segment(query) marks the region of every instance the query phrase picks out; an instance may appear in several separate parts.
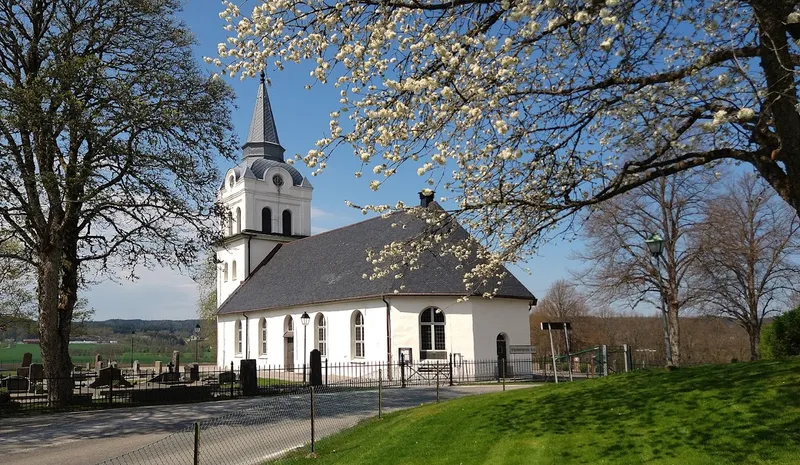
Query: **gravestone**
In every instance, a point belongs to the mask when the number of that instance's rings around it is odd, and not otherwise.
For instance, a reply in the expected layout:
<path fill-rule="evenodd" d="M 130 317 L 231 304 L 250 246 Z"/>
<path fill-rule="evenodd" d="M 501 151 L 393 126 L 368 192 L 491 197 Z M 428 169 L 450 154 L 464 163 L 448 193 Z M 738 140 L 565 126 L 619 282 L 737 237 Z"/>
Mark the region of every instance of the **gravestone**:
<path fill-rule="evenodd" d="M 95 365 L 95 371 L 99 371 L 98 372 L 103 369 L 104 369 L 104 362 L 100 361 L 97 361 Z"/>
<path fill-rule="evenodd" d="M 96 354 L 94 362 L 95 370 L 99 370 L 102 369 L 102 357 L 100 354 Z"/>
<path fill-rule="evenodd" d="M 88 386 L 91 388 L 96 388 L 104 386 L 110 386 L 114 382 L 114 386 L 123 387 L 129 387 L 133 386 L 122 376 L 120 369 L 112 367 L 99 370 L 98 376 L 93 383 Z"/>
<path fill-rule="evenodd" d="M 91 368 L 91 364 L 90 362 L 86 362 L 84 368 L 85 371 L 89 371 Z"/>
<path fill-rule="evenodd" d="M 318 349 L 313 349 L 310 354 L 310 365 L 311 370 L 310 377 L 310 384 L 313 386 L 322 386 L 321 354 Z"/>
<path fill-rule="evenodd" d="M 219 384 L 227 384 L 234 383 L 235 381 L 235 373 L 232 371 L 227 371 L 219 374 Z"/>
<path fill-rule="evenodd" d="M 42 364 L 31 364 L 29 368 L 29 385 L 31 393 L 36 393 L 37 385 L 41 388 L 41 384 L 44 379 L 44 370 Z"/>
<path fill-rule="evenodd" d="M 180 383 L 181 381 L 177 372 L 165 372 L 159 374 L 152 378 L 148 380 L 148 383 L 158 383 L 171 384 Z"/>
<path fill-rule="evenodd" d="M 118 366 L 118 362 L 116 361 L 110 361 L 109 363 L 109 367 L 113 368 L 117 368 Z"/>
<path fill-rule="evenodd" d="M 177 351 L 173 351 L 172 355 L 171 364 L 174 368 L 174 369 L 177 373 L 179 371 L 180 363 L 180 352 L 176 350 Z"/>
<path fill-rule="evenodd" d="M 9 376 L 0 380 L 0 387 L 6 388 L 10 392 L 27 392 L 30 385 L 27 378 L 18 376 Z"/>
<path fill-rule="evenodd" d="M 162 362 L 160 361 L 155 361 L 154 364 L 154 370 L 156 375 L 160 374 L 162 371 Z"/>
<path fill-rule="evenodd" d="M 22 364 L 16 371 L 18 376 L 25 377 L 29 377 L 29 368 L 32 362 L 32 355 L 29 351 L 23 354 Z"/>
<path fill-rule="evenodd" d="M 31 364 L 29 368 L 29 379 L 31 383 L 42 381 L 44 378 L 44 371 L 43 364 Z"/>
<path fill-rule="evenodd" d="M 141 371 L 141 365 L 139 360 L 135 360 L 133 363 L 133 371 L 136 376 L 140 375 Z"/>
<path fill-rule="evenodd" d="M 256 364 L 256 360 L 250 359 L 245 359 L 240 361 L 240 377 L 242 392 L 244 396 L 253 396 L 258 394 Z"/>
<path fill-rule="evenodd" d="M 199 376 L 199 364 L 195 363 L 194 364 L 188 365 L 184 367 L 184 374 L 188 373 L 190 382 L 199 381 L 200 377 Z"/>

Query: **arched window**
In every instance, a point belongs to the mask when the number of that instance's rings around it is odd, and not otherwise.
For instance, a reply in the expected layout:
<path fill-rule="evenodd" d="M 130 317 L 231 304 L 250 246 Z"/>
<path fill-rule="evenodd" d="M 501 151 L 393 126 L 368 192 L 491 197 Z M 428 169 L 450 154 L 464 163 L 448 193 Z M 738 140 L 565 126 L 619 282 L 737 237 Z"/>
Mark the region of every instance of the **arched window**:
<path fill-rule="evenodd" d="M 422 311 L 420 318 L 420 359 L 437 358 L 442 358 L 428 352 L 444 351 L 446 347 L 445 342 L 445 315 L 441 309 L 433 307 L 429 307 Z"/>
<path fill-rule="evenodd" d="M 271 209 L 265 206 L 262 210 L 262 232 L 267 233 L 272 233 L 272 216 Z"/>
<path fill-rule="evenodd" d="M 229 279 L 229 273 L 228 264 L 226 261 L 223 266 L 223 279 L 226 283 Z"/>
<path fill-rule="evenodd" d="M 235 260 L 232 261 L 231 271 L 232 279 L 233 281 L 237 280 L 237 264 Z"/>
<path fill-rule="evenodd" d="M 233 234 L 233 217 L 229 210 L 228 212 L 227 218 L 227 222 L 228 236 L 234 235 Z"/>
<path fill-rule="evenodd" d="M 242 320 L 236 320 L 236 353 L 240 355 L 243 351 L 243 342 L 244 338 L 243 335 Z"/>
<path fill-rule="evenodd" d="M 267 355 L 267 322 L 266 318 L 261 318 L 259 326 L 259 343 L 260 355 Z"/>
<path fill-rule="evenodd" d="M 353 342 L 353 358 L 364 358 L 365 354 L 364 331 L 364 319 L 363 314 L 359 311 L 355 311 L 353 318 L 353 328 L 352 332 Z"/>
<path fill-rule="evenodd" d="M 327 356 L 327 327 L 326 320 L 323 314 L 319 314 L 316 319 L 316 330 L 317 348 L 323 357 Z"/>
<path fill-rule="evenodd" d="M 241 210 L 238 206 L 236 209 L 236 231 L 237 233 L 241 233 L 242 227 L 242 217 Z"/>
<path fill-rule="evenodd" d="M 285 331 L 289 332 L 293 332 L 293 320 L 291 316 L 287 315 L 286 317 L 285 326 L 286 326 Z"/>
<path fill-rule="evenodd" d="M 282 216 L 282 229 L 283 235 L 292 235 L 292 218 L 291 211 L 287 209 L 283 211 Z"/>

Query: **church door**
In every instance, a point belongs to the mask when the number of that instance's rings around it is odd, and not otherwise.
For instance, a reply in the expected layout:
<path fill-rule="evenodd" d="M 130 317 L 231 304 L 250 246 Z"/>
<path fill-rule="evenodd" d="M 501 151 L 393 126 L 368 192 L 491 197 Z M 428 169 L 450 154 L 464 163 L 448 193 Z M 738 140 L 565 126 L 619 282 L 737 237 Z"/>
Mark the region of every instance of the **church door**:
<path fill-rule="evenodd" d="M 285 357 L 284 364 L 285 370 L 290 372 L 294 371 L 294 337 L 285 337 Z"/>
<path fill-rule="evenodd" d="M 505 334 L 499 333 L 496 339 L 497 352 L 498 368 L 498 378 L 504 375 L 507 376 L 509 375 L 507 368 L 504 373 L 503 365 L 505 362 L 505 367 L 508 368 L 507 351 L 507 343 Z"/>

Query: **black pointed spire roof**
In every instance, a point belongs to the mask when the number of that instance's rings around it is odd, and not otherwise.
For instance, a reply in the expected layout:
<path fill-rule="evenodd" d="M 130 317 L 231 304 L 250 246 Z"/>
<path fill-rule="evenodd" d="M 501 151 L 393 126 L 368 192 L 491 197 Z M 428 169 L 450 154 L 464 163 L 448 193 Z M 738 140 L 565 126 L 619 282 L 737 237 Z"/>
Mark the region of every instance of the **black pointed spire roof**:
<path fill-rule="evenodd" d="M 284 162 L 284 149 L 280 144 L 267 90 L 264 72 L 262 71 L 260 77 L 260 84 L 247 139 L 243 147 L 245 158 L 255 157 L 256 158 L 264 158 L 280 162 Z"/>

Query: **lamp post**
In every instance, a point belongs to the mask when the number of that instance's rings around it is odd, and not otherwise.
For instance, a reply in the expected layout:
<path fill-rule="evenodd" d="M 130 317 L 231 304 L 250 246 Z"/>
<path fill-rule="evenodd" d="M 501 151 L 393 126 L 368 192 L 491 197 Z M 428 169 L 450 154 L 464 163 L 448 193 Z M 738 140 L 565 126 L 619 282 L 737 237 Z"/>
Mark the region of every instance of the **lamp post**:
<path fill-rule="evenodd" d="M 306 362 L 307 352 L 306 348 L 307 334 L 307 327 L 310 321 L 310 316 L 305 311 L 301 317 L 301 322 L 304 328 L 304 344 L 303 353 L 304 357 L 303 368 L 303 383 L 307 382 L 306 381 Z"/>
<path fill-rule="evenodd" d="M 134 340 L 135 330 L 131 330 L 131 359 L 130 364 L 131 362 L 131 368 L 135 367 L 134 366 Z"/>
<path fill-rule="evenodd" d="M 673 366 L 673 361 L 671 349 L 669 330 L 669 323 L 665 303 L 665 299 L 663 281 L 660 269 L 660 262 L 664 247 L 664 241 L 658 233 L 653 233 L 645 242 L 651 254 L 655 259 L 656 263 L 656 271 L 658 275 L 659 289 L 659 293 L 661 297 L 661 308 L 664 324 L 664 336 L 665 342 L 666 364 L 668 367 Z"/>
<path fill-rule="evenodd" d="M 198 354 L 198 344 L 201 326 L 197 323 L 194 329 L 195 349 L 195 363 L 199 363 Z"/>

